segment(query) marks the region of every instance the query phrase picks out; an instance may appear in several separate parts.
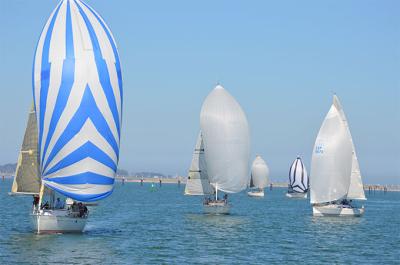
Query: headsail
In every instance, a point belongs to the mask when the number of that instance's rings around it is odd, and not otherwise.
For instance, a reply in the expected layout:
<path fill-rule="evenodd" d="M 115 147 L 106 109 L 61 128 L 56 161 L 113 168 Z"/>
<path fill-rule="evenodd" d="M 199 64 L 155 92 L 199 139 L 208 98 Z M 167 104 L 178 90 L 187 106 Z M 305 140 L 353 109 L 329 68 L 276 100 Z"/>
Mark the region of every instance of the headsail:
<path fill-rule="evenodd" d="M 289 173 L 289 192 L 307 193 L 309 186 L 308 176 L 307 171 L 300 157 L 297 157 L 293 162 L 290 168 Z"/>
<path fill-rule="evenodd" d="M 119 158 L 119 151 L 122 110 L 122 81 L 119 57 L 114 39 L 109 29 L 102 18 L 90 7 L 79 0 L 62 0 L 55 9 L 45 25 L 39 40 L 35 54 L 33 76 L 35 106 L 37 111 L 40 163 L 42 180 L 46 186 L 63 194 L 68 197 L 81 201 L 93 201 L 107 197 L 112 191 Z"/>
<path fill-rule="evenodd" d="M 267 165 L 261 156 L 257 155 L 254 161 L 253 162 L 251 170 L 251 178 L 250 187 L 254 187 L 259 189 L 263 189 L 267 186 L 269 173 L 269 169 Z"/>
<path fill-rule="evenodd" d="M 254 188 L 256 186 L 254 184 L 252 174 L 250 177 L 250 182 L 249 186 L 250 188 Z"/>
<path fill-rule="evenodd" d="M 352 146 L 347 128 L 336 106 L 333 103 L 319 131 L 314 147 L 311 165 L 311 174 L 312 180 L 310 186 L 311 204 L 335 201 L 346 197 L 350 183 L 350 177 L 352 165 Z"/>
<path fill-rule="evenodd" d="M 340 114 L 348 130 L 349 135 L 352 146 L 352 168 L 350 184 L 347 196 L 348 199 L 362 200 L 366 200 L 366 199 L 363 187 L 362 178 L 357 157 L 353 140 L 351 134 L 349 126 L 344 111 L 338 98 L 335 94 L 334 96 L 334 103 Z"/>
<path fill-rule="evenodd" d="M 204 154 L 204 148 L 202 136 L 200 131 L 197 140 L 191 164 L 189 171 L 189 174 L 185 189 L 185 195 L 209 195 L 214 193 L 213 187 L 210 184 L 207 173 Z"/>
<path fill-rule="evenodd" d="M 225 192 L 232 193 L 239 192 L 247 187 L 249 180 L 249 166 L 250 146 L 249 125 L 245 114 L 239 104 L 222 86 L 218 85 L 208 96 L 205 100 L 201 109 L 200 120 L 201 129 L 203 137 L 208 176 L 212 185 Z"/>
<path fill-rule="evenodd" d="M 352 158 L 352 170 L 350 184 L 349 190 L 347 196 L 348 199 L 361 200 L 366 200 L 364 189 L 362 181 L 361 176 L 359 165 L 357 157 L 354 150 Z"/>
<path fill-rule="evenodd" d="M 38 143 L 37 125 L 36 118 L 36 113 L 33 105 L 30 111 L 27 124 L 27 125 L 18 159 L 18 161 L 14 179 L 11 191 L 11 194 L 39 194 L 40 187 L 41 183 L 40 177 L 39 162 L 38 149 L 37 151 Z"/>

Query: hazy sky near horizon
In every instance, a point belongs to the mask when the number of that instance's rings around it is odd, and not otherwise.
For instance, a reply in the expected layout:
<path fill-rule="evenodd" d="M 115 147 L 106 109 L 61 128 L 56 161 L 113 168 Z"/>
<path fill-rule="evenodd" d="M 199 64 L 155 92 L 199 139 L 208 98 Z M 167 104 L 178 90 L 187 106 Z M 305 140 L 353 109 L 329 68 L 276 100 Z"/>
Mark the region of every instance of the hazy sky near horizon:
<path fill-rule="evenodd" d="M 252 155 L 261 154 L 271 169 L 271 180 L 286 181 L 289 166 L 298 154 L 302 156 L 309 170 L 313 145 L 320 126 L 331 104 L 333 90 L 339 97 L 348 118 L 365 183 L 400 183 L 400 15 L 400 1 L 211 1 L 124 1 L 88 0 L 87 3 L 103 16 L 116 38 L 122 64 L 124 91 L 124 107 L 120 167 L 132 172 L 149 171 L 186 175 L 199 129 L 199 115 L 202 102 L 218 81 L 240 102 L 247 115 L 251 127 Z M 26 125 L 27 114 L 32 101 L 31 73 L 34 50 L 42 28 L 58 1 L 52 0 L 31 1 L 13 0 L 1 0 L 0 5 L 0 73 L 1 86 L 0 109 L 0 164 L 15 162 Z"/>

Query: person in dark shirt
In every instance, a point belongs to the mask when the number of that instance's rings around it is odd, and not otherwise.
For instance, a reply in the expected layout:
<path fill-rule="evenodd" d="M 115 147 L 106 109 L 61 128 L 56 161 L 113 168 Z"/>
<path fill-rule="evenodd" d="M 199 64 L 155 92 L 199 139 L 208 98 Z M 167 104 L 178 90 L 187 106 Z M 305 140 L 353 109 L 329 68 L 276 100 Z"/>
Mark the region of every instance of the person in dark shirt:
<path fill-rule="evenodd" d="M 37 208 L 39 203 L 39 199 L 40 199 L 38 195 L 34 195 L 33 198 L 33 206 L 36 210 Z"/>

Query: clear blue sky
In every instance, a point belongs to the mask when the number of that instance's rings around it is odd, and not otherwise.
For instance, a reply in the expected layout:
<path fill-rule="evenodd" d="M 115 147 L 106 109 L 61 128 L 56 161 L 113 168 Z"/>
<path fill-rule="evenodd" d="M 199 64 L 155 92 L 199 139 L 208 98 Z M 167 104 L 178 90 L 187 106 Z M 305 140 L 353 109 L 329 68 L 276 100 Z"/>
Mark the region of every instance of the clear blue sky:
<path fill-rule="evenodd" d="M 247 114 L 251 127 L 253 160 L 255 154 L 262 154 L 270 167 L 273 180 L 285 181 L 291 161 L 299 154 L 303 156 L 308 169 L 314 141 L 322 121 L 330 106 L 333 90 L 338 94 L 348 117 L 365 183 L 400 183 L 400 1 L 217 1 L 213 0 L 195 1 L 125 1 L 87 0 L 89 4 L 103 16 L 113 32 L 118 45 L 123 69 L 124 93 L 124 117 L 120 166 L 131 171 L 158 171 L 170 174 L 186 174 L 199 128 L 199 112 L 203 101 L 218 80 L 239 101 Z M 0 78 L 1 82 L 0 113 L 0 163 L 15 162 L 25 127 L 27 112 L 32 101 L 31 70 L 34 50 L 43 25 L 58 2 L 54 0 L 27 1 L 17 0 L 0 0 Z"/>

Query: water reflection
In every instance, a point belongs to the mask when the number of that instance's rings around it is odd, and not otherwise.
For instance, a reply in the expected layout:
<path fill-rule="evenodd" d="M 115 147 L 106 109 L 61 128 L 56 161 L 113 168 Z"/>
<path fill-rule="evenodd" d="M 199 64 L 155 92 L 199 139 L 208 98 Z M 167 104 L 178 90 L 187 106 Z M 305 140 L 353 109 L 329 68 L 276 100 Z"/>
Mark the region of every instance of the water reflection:
<path fill-rule="evenodd" d="M 363 219 L 363 217 L 337 217 L 327 216 L 321 217 L 311 216 L 310 218 L 312 223 L 318 225 L 324 224 L 333 225 L 356 225 L 360 223 Z"/>
<path fill-rule="evenodd" d="M 188 221 L 193 222 L 207 226 L 221 227 L 226 228 L 233 228 L 235 227 L 249 222 L 249 221 L 248 217 L 244 216 L 235 215 L 229 214 L 231 215 L 224 215 L 200 214 L 195 214 L 191 213 L 193 214 L 186 214 L 185 217 Z"/>

